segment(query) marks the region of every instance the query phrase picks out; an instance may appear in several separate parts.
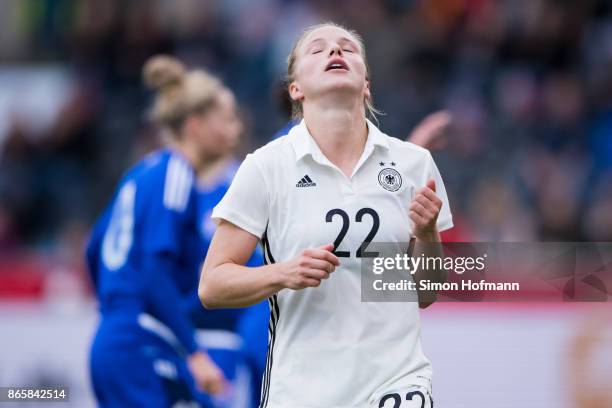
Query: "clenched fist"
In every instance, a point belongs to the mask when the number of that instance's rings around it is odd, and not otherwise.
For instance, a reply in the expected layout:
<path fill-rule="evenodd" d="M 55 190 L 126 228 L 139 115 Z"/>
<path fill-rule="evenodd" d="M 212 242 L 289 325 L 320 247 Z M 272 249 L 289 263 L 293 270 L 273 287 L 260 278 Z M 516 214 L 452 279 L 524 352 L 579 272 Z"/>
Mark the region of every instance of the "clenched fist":
<path fill-rule="evenodd" d="M 200 390 L 213 395 L 217 395 L 223 392 L 228 385 L 227 381 L 224 376 L 221 370 L 210 358 L 207 354 L 201 351 L 197 351 L 189 356 L 187 360 L 188 366 L 193 376 L 197 386 Z"/>
<path fill-rule="evenodd" d="M 301 252 L 299 256 L 292 260 L 287 262 L 286 266 L 283 270 L 284 274 L 284 286 L 291 289 L 297 290 L 309 287 L 318 287 L 323 279 L 328 279 L 330 275 L 340 263 L 338 257 L 331 252 L 334 247 L 332 243 L 315 248 L 307 249 Z"/>
<path fill-rule="evenodd" d="M 414 224 L 414 236 L 421 241 L 430 242 L 435 241 L 438 234 L 436 224 L 442 206 L 442 202 L 435 193 L 436 188 L 434 179 L 430 179 L 425 186 L 417 191 L 409 207 L 409 216 Z"/>

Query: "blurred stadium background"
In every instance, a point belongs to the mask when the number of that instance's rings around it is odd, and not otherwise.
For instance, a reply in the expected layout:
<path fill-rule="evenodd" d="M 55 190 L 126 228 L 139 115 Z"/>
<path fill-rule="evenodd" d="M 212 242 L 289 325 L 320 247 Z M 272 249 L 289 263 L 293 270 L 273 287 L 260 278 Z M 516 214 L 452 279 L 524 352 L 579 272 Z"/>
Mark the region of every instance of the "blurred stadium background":
<path fill-rule="evenodd" d="M 605 0 L 387 0 L 383 1 L 213 0 L 0 0 L 0 385 L 55 384 L 72 387 L 72 406 L 92 406 L 85 359 L 97 313 L 83 266 L 83 247 L 90 225 L 107 200 L 123 170 L 157 145 L 157 137 L 144 118 L 150 97 L 141 85 L 140 71 L 145 58 L 161 52 L 174 54 L 193 66 L 203 66 L 222 77 L 238 97 L 247 130 L 241 152 L 265 143 L 288 120 L 280 92 L 287 53 L 302 27 L 325 20 L 338 21 L 356 29 L 365 39 L 372 76 L 374 103 L 387 114 L 380 117 L 381 129 L 402 139 L 429 112 L 444 108 L 454 115 L 445 150 L 434 153 L 449 192 L 456 228 L 446 239 L 460 241 L 612 241 L 612 2 Z M 424 346 L 436 369 L 436 407 L 574 407 L 577 379 L 599 378 L 601 390 L 612 390 L 612 333 L 599 339 L 605 352 L 590 365 L 572 366 L 578 345 L 599 343 L 582 339 L 590 321 L 611 311 L 586 305 L 465 305 L 454 303 L 435 306 L 423 314 Z M 582 403 L 589 408 L 612 406 Z"/>

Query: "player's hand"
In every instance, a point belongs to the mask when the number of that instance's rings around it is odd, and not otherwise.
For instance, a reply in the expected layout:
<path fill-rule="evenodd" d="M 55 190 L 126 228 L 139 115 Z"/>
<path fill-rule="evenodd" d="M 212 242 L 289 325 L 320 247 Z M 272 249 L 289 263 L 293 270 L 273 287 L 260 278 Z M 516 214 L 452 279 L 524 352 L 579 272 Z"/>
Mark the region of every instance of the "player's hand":
<path fill-rule="evenodd" d="M 328 279 L 330 275 L 340 263 L 338 257 L 331 252 L 333 249 L 333 244 L 328 244 L 317 248 L 312 248 L 304 250 L 294 259 L 287 262 L 286 268 L 283 268 L 284 280 L 284 286 L 288 288 L 297 290 L 309 287 L 318 287 L 323 279 Z"/>
<path fill-rule="evenodd" d="M 447 143 L 447 130 L 452 120 L 451 114 L 445 110 L 441 110 L 428 115 L 420 122 L 407 138 L 408 141 L 430 150 L 436 150 L 443 149 Z"/>
<path fill-rule="evenodd" d="M 213 362 L 207 354 L 201 351 L 196 351 L 187 358 L 188 365 L 198 388 L 203 391 L 211 395 L 217 395 L 223 392 L 227 385 L 227 381 L 219 367 Z"/>
<path fill-rule="evenodd" d="M 416 238 L 426 242 L 430 242 L 434 241 L 438 234 L 436 224 L 439 213 L 442 206 L 442 202 L 435 193 L 436 190 L 435 181 L 431 178 L 424 187 L 418 190 L 409 207 L 409 216 L 414 224 L 414 235 Z"/>

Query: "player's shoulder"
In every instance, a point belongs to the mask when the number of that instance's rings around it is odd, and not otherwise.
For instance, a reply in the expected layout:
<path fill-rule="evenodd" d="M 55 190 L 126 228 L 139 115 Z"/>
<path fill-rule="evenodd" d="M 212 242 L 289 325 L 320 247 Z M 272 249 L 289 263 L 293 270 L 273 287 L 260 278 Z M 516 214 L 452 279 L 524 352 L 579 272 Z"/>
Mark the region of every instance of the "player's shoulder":
<path fill-rule="evenodd" d="M 134 179 L 139 181 L 156 177 L 164 174 L 171 154 L 167 149 L 160 149 L 149 153 L 142 158 L 136 163 L 124 174 L 124 178 Z"/>
<path fill-rule="evenodd" d="M 422 147 L 411 142 L 399 139 L 400 138 L 393 137 L 383 133 L 383 137 L 387 140 L 389 151 L 395 153 L 398 157 L 402 157 L 406 162 L 414 164 L 418 167 L 424 166 L 428 163 L 433 160 L 430 151 Z"/>
<path fill-rule="evenodd" d="M 406 154 L 412 157 L 425 159 L 430 156 L 430 151 L 420 146 L 408 141 L 402 140 L 398 138 L 383 134 L 388 141 L 390 149 L 394 151 L 398 151 Z"/>
<path fill-rule="evenodd" d="M 295 161 L 295 152 L 292 146 L 291 139 L 291 131 L 287 134 L 279 137 L 258 148 L 254 151 L 246 156 L 245 160 L 255 165 L 263 171 L 268 172 L 276 170 L 282 170 L 287 164 Z"/>
<path fill-rule="evenodd" d="M 288 153 L 293 151 L 291 144 L 290 137 L 291 132 L 287 133 L 287 134 L 280 136 L 255 150 L 252 154 L 254 158 L 259 159 L 264 159 L 268 158 L 273 157 L 279 154 Z"/>
<path fill-rule="evenodd" d="M 137 183 L 142 196 L 146 195 L 148 199 L 156 201 L 160 196 L 162 200 L 164 207 L 171 210 L 181 211 L 185 210 L 191 197 L 192 190 L 194 186 L 194 173 L 193 168 L 187 160 L 180 154 L 170 149 L 160 149 L 149 154 L 142 159 L 132 170 L 131 174 L 133 178 Z"/>

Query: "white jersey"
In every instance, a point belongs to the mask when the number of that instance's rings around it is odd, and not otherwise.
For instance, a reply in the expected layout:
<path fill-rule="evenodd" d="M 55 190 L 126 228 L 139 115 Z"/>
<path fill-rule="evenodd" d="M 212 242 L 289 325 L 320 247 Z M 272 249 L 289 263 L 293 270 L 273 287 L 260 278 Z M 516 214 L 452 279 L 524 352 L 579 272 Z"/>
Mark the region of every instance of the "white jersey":
<path fill-rule="evenodd" d="M 443 182 L 430 154 L 426 149 L 385 135 L 369 121 L 368 136 L 364 151 L 350 178 L 344 174 L 324 156 L 303 121 L 287 134 L 248 155 L 238 171 L 226 195 L 214 210 L 212 216 L 214 220 L 224 219 L 261 238 L 267 263 L 286 261 L 295 258 L 302 250 L 335 242 L 340 265 L 319 287 L 300 290 L 284 289 L 270 299 L 271 312 L 268 360 L 262 388 L 262 406 L 271 408 L 356 407 L 369 406 L 386 391 L 417 385 L 431 391 L 432 368 L 421 348 L 418 306 L 417 302 L 375 303 L 361 302 L 360 264 L 359 249 L 364 241 L 383 242 L 408 242 L 412 236 L 408 208 L 417 189 L 424 186 L 429 178 L 435 178 L 437 193 L 443 203 L 437 227 L 441 231 L 452 227 L 452 219 Z"/>

